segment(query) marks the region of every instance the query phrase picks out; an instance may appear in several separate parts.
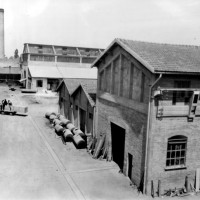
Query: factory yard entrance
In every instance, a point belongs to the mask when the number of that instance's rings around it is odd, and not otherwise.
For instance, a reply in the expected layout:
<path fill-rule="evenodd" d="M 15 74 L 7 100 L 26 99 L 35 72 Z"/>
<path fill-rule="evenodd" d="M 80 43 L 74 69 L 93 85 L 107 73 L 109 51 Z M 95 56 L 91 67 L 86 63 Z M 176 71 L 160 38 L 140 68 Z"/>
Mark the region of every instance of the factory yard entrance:
<path fill-rule="evenodd" d="M 117 163 L 119 166 L 121 170 L 123 170 L 124 162 L 124 155 L 125 139 L 125 129 L 124 129 L 117 125 L 113 123 L 111 123 L 111 129 L 112 145 L 112 149 L 113 161 Z"/>

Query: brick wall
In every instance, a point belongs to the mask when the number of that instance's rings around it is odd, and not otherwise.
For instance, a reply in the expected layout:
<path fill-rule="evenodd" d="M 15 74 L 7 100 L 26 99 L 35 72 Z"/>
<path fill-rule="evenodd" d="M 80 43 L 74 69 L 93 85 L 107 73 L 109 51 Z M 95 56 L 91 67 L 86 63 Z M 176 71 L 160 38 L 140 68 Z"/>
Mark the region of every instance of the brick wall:
<path fill-rule="evenodd" d="M 147 115 L 141 113 L 134 110 L 118 104 L 110 102 L 106 100 L 99 98 L 98 101 L 98 134 L 106 134 L 106 139 L 111 142 L 111 122 L 125 129 L 125 143 L 124 166 L 123 171 L 127 176 L 128 164 L 127 157 L 129 153 L 133 155 L 132 181 L 139 186 L 143 172 L 145 143 L 146 123 L 147 119 Z"/>
<path fill-rule="evenodd" d="M 156 118 L 157 109 L 156 105 L 154 101 L 152 101 L 151 123 L 150 130 L 149 160 L 148 171 L 148 178 L 147 191 L 149 195 L 151 191 L 151 180 L 155 181 L 154 182 L 154 189 L 157 190 L 158 180 L 161 180 L 161 190 L 163 194 L 164 190 L 184 187 L 185 182 L 185 178 L 187 175 L 193 184 L 195 180 L 195 173 L 197 168 L 200 168 L 200 147 L 199 143 L 200 139 L 200 116 L 195 117 L 193 122 L 189 122 L 187 117 L 170 117 Z M 187 137 L 186 167 L 186 169 L 167 170 L 166 166 L 167 148 L 168 138 L 178 135 L 182 135 Z M 161 81 L 157 85 L 163 87 L 173 87 L 174 83 L 174 80 L 184 80 L 184 77 L 178 76 L 166 77 L 164 76 Z M 199 82 L 196 77 L 192 77 L 188 76 L 187 80 L 191 80 L 191 88 L 199 88 Z M 173 111 L 173 106 L 177 105 L 171 105 Z"/>

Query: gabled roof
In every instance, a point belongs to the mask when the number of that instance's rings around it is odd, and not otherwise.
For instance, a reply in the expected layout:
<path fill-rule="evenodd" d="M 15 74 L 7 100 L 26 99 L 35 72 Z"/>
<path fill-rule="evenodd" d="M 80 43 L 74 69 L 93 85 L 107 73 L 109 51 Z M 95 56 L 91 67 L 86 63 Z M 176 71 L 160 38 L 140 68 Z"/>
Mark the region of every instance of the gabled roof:
<path fill-rule="evenodd" d="M 147 68 L 147 69 L 153 73 L 200 73 L 200 46 L 184 45 L 162 44 L 146 42 L 135 41 L 122 39 L 115 39 L 108 47 L 101 56 L 97 59 L 95 61 L 92 65 L 93 67 L 96 66 L 98 67 L 98 63 L 101 62 L 102 58 L 108 53 L 113 46 L 118 45 L 120 46 L 131 55 Z"/>
<path fill-rule="evenodd" d="M 92 107 L 95 105 L 95 99 L 94 101 L 90 95 L 92 94 L 96 94 L 97 88 L 97 80 L 94 84 L 94 82 L 90 82 L 84 83 L 83 82 L 78 86 L 76 88 L 71 94 L 71 96 L 75 95 L 76 92 L 80 89 L 82 89 L 84 92 L 89 102 Z"/>
<path fill-rule="evenodd" d="M 28 67 L 32 78 L 60 78 L 79 79 L 97 79 L 97 69 L 93 68 L 89 68 L 87 67 L 83 68 L 79 67 L 66 67 L 57 65 L 53 66 L 47 66 L 43 65 L 41 66 L 33 65 L 29 65 Z"/>
<path fill-rule="evenodd" d="M 77 87 L 81 84 L 86 85 L 91 85 L 89 86 L 90 90 L 88 90 L 92 93 L 94 91 L 97 84 L 97 80 L 93 79 L 63 79 L 62 81 L 57 88 L 56 91 L 59 91 L 62 85 L 65 84 L 66 87 L 70 95 L 72 94 Z M 92 90 L 92 84 L 94 88 Z"/>

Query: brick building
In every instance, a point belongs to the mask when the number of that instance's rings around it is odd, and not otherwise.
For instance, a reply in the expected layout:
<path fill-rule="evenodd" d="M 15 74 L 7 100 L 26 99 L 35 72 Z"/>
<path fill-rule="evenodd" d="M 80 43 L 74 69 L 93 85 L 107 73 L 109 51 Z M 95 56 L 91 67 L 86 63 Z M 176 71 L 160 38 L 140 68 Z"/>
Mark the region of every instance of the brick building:
<path fill-rule="evenodd" d="M 90 68 L 91 64 L 103 51 L 103 49 L 93 48 L 78 47 L 62 46 L 51 45 L 35 44 L 25 43 L 22 56 L 21 80 L 26 88 L 33 89 L 37 89 L 39 90 L 44 89 L 51 90 L 55 90 L 59 83 L 62 78 L 68 78 L 70 72 L 65 68 Z M 73 74 L 73 69 L 71 69 L 71 70 Z"/>
<path fill-rule="evenodd" d="M 131 181 L 147 194 L 151 193 L 151 184 L 153 180 L 155 192 L 157 191 L 158 181 L 161 181 L 161 194 L 166 189 L 171 189 L 184 187 L 186 175 L 193 185 L 195 178 L 195 172 L 200 166 L 200 122 L 200 104 L 199 100 L 200 82 L 200 47 L 196 46 L 161 44 L 142 42 L 120 39 L 115 39 L 104 52 L 92 65 L 98 68 L 97 111 L 97 135 L 106 134 L 107 144 L 111 144 L 113 160 L 119 165 L 125 175 L 129 177 Z"/>

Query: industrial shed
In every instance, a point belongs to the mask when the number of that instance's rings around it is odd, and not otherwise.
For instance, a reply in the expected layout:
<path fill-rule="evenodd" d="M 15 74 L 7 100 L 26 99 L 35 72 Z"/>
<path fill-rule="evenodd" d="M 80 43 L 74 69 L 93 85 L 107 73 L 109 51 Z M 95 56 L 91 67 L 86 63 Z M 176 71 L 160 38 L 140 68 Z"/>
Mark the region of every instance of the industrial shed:
<path fill-rule="evenodd" d="M 88 81 L 84 83 L 83 82 L 77 87 L 71 95 L 71 101 L 73 113 L 72 118 L 73 118 L 72 121 L 74 121 L 75 126 L 79 128 L 85 133 L 88 134 L 93 135 L 95 131 L 95 122 L 96 106 L 95 108 L 96 98 L 97 82 L 95 81 Z"/>
<path fill-rule="evenodd" d="M 73 111 L 72 106 L 71 95 L 74 91 L 80 84 L 87 85 L 94 85 L 94 87 L 97 83 L 97 82 L 96 78 L 89 77 L 87 78 L 67 78 L 62 80 L 62 81 L 56 90 L 59 94 L 59 112 L 64 115 L 65 115 L 65 117 L 69 119 L 74 123 Z"/>
<path fill-rule="evenodd" d="M 23 84 L 26 88 L 31 89 L 35 89 L 39 90 L 43 89 L 54 90 L 58 84 L 61 78 L 68 78 L 68 74 L 72 74 L 72 79 L 74 74 L 80 74 L 85 73 L 80 69 L 85 68 L 90 68 L 92 63 L 103 51 L 103 49 L 97 48 L 80 47 L 62 46 L 55 45 L 35 44 L 26 43 L 24 46 L 21 65 L 22 65 L 21 75 Z M 77 73 L 77 69 L 74 72 L 72 68 L 78 68 L 81 70 Z M 70 68 L 70 72 L 65 68 Z M 92 73 L 93 69 L 89 72 Z"/>
<path fill-rule="evenodd" d="M 0 67 L 0 80 L 3 81 L 19 81 L 21 77 L 20 68 L 18 67 Z"/>

